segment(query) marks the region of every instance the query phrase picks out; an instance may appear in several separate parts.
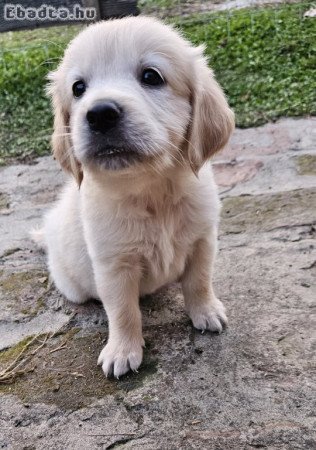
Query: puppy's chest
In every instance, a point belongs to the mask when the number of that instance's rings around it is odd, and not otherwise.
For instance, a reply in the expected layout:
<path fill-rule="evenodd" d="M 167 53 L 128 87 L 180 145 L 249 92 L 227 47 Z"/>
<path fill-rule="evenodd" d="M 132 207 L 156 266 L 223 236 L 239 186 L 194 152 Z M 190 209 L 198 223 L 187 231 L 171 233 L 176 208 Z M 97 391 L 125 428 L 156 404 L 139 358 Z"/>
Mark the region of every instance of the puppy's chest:
<path fill-rule="evenodd" d="M 175 281 L 180 277 L 183 272 L 188 255 L 191 253 L 193 245 L 201 231 L 198 223 L 193 218 L 187 209 L 188 205 L 179 205 L 172 208 L 166 208 L 138 225 L 141 232 L 139 236 L 139 244 L 136 250 L 141 256 L 144 270 L 141 286 L 141 290 L 143 294 L 149 293 L 154 291 L 165 284 Z"/>
<path fill-rule="evenodd" d="M 145 209 L 136 205 L 124 205 L 119 214 L 108 209 L 100 214 L 96 211 L 88 217 L 94 217 L 86 229 L 90 257 L 106 261 L 114 261 L 122 255 L 131 257 L 131 262 L 136 254 L 142 264 L 143 272 L 140 288 L 140 294 L 146 294 L 151 293 L 166 284 L 177 280 L 182 275 L 188 255 L 192 252 L 194 242 L 205 233 L 205 224 L 201 212 L 194 202 L 182 201 L 175 205 L 166 202 L 159 207 Z"/>

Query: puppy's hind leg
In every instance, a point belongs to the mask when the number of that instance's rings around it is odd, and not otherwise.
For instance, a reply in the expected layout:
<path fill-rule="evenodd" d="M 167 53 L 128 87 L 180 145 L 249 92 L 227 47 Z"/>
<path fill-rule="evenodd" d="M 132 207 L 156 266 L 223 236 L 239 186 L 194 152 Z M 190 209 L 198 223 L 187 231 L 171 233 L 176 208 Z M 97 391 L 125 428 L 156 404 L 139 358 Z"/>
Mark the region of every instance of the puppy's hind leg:
<path fill-rule="evenodd" d="M 194 327 L 203 331 L 208 330 L 215 332 L 221 332 L 224 326 L 227 322 L 227 318 L 225 312 L 225 308 L 221 301 L 217 299 L 213 291 L 212 282 L 212 273 L 216 249 L 216 233 L 214 229 L 209 238 L 198 240 L 195 244 L 193 253 L 187 264 L 185 271 L 182 277 L 182 285 L 186 310 L 192 321 Z"/>
<path fill-rule="evenodd" d="M 73 280 L 68 276 L 66 268 L 60 266 L 61 263 L 53 252 L 53 250 L 47 246 L 45 238 L 45 229 L 43 228 L 41 229 L 37 228 L 30 231 L 30 236 L 34 243 L 40 248 L 44 250 L 48 251 L 48 263 L 50 271 L 50 274 L 56 286 L 61 293 L 70 301 L 77 304 L 81 304 L 87 301 L 90 296 Z"/>
<path fill-rule="evenodd" d="M 51 276 L 58 290 L 71 302 L 77 304 L 82 304 L 86 302 L 91 296 L 69 276 L 66 269 L 58 262 L 53 263 L 51 254 L 48 259 L 49 267 Z"/>

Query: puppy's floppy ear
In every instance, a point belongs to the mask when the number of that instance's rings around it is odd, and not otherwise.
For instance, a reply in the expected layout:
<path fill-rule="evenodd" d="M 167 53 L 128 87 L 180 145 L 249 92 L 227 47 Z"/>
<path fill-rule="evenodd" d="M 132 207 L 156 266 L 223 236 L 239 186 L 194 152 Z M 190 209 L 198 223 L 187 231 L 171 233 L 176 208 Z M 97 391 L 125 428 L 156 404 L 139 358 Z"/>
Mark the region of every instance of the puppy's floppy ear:
<path fill-rule="evenodd" d="M 227 142 L 234 128 L 234 113 L 229 107 L 223 91 L 215 79 L 213 73 L 207 66 L 206 60 L 201 55 L 196 64 L 196 79 L 191 89 L 192 95 L 191 99 L 192 105 L 192 111 L 191 122 L 188 132 L 188 158 L 194 172 L 197 173 L 204 163 L 216 152 L 223 148 Z M 199 48 L 200 52 L 204 49 Z"/>
<path fill-rule="evenodd" d="M 83 175 L 80 163 L 76 159 L 72 150 L 72 144 L 69 132 L 69 113 L 63 104 L 62 95 L 59 91 L 58 84 L 58 71 L 52 72 L 47 76 L 50 82 L 47 88 L 47 94 L 51 97 L 54 111 L 54 129 L 52 137 L 52 143 L 53 155 L 59 162 L 62 168 L 73 175 L 80 187 L 83 177 Z"/>

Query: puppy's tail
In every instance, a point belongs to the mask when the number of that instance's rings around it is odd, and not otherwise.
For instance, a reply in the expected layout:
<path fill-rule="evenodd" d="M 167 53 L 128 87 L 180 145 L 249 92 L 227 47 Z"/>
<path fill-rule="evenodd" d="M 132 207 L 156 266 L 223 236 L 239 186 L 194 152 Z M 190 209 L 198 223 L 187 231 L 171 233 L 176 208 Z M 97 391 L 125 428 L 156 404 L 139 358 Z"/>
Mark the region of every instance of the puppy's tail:
<path fill-rule="evenodd" d="M 46 245 L 44 235 L 44 229 L 42 228 L 33 228 L 30 232 L 30 236 L 34 243 L 37 244 L 38 247 L 42 249 L 46 249 Z"/>

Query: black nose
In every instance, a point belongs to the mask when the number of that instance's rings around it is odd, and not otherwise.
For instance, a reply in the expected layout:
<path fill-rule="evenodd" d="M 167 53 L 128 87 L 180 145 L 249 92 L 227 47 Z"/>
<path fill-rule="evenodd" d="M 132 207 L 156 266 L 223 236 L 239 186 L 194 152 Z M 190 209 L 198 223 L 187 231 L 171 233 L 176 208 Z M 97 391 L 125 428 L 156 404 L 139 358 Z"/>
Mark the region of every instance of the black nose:
<path fill-rule="evenodd" d="M 116 103 L 112 102 L 107 102 L 98 104 L 88 111 L 86 116 L 89 126 L 92 131 L 97 131 L 102 133 L 106 133 L 110 129 L 116 126 L 121 118 L 122 114 L 122 110 Z"/>

